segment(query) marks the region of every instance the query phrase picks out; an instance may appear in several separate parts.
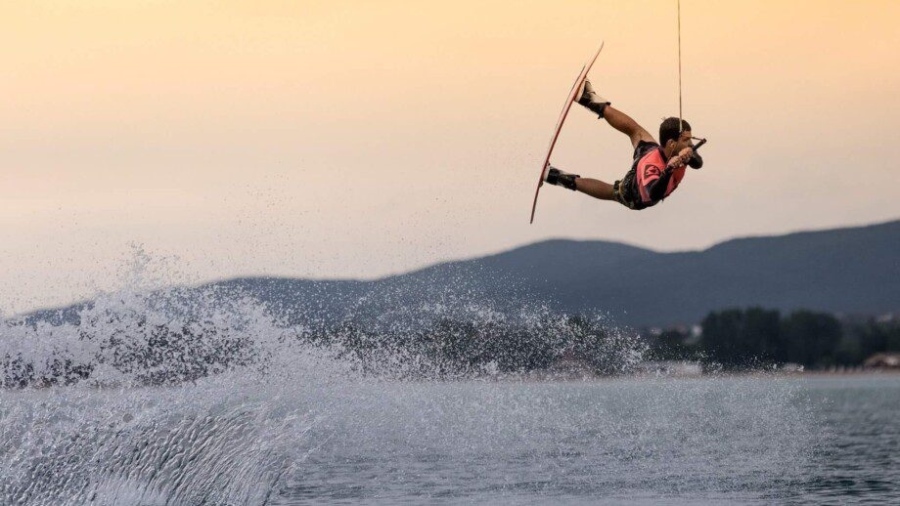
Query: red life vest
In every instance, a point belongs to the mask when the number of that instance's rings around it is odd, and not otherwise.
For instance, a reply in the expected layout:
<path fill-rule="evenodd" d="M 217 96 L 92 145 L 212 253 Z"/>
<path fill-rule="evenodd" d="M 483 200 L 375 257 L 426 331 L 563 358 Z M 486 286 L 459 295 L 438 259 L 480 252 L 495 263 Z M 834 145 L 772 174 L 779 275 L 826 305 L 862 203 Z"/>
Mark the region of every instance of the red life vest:
<path fill-rule="evenodd" d="M 683 166 L 670 171 L 666 171 L 667 162 L 661 147 L 648 152 L 635 163 L 636 174 L 636 186 L 641 199 L 641 204 L 645 207 L 650 207 L 667 197 L 678 187 L 686 172 L 686 167 Z M 660 185 L 664 185 L 664 190 Z"/>

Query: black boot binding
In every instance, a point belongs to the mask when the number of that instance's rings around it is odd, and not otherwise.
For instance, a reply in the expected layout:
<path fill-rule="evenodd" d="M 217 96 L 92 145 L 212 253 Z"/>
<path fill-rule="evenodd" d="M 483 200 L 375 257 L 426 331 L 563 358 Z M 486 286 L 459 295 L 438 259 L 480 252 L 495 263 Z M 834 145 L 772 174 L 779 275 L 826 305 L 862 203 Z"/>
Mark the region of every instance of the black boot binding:
<path fill-rule="evenodd" d="M 550 185 L 561 186 L 570 190 L 576 190 L 576 178 L 581 177 L 576 174 L 567 173 L 548 165 L 544 175 L 544 181 Z"/>
<path fill-rule="evenodd" d="M 597 114 L 599 118 L 603 118 L 605 108 L 612 103 L 597 95 L 589 80 L 585 79 L 581 95 L 578 100 L 578 103 L 593 112 Z"/>

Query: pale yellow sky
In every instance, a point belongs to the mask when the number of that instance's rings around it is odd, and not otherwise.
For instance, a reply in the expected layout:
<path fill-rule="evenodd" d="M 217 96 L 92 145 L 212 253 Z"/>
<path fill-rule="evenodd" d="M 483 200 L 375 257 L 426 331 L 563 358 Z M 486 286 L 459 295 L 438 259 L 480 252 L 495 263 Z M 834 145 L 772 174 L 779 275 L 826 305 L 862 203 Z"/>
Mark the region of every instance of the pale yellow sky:
<path fill-rule="evenodd" d="M 600 93 L 654 132 L 661 117 L 677 113 L 676 0 L 595 1 L 112 1 L 0 2 L 0 57 L 5 69 L 0 84 L 0 228 L 0 314 L 67 302 L 125 284 L 132 243 L 158 258 L 172 257 L 170 281 L 199 281 L 249 274 L 326 277 L 377 277 L 449 259 L 476 256 L 552 237 L 623 241 L 659 250 L 701 248 L 732 237 L 861 224 L 900 218 L 894 163 L 886 161 L 900 137 L 892 121 L 900 115 L 899 1 L 682 1 L 684 113 L 698 135 L 709 137 L 704 170 L 690 173 L 679 191 L 659 207 L 638 213 L 555 188 L 544 188 L 535 225 L 527 221 L 536 174 L 563 99 L 584 60 L 603 38 L 607 44 L 591 76 Z M 628 140 L 582 109 L 571 114 L 553 163 L 574 172 L 609 180 L 620 178 L 631 164 Z"/>

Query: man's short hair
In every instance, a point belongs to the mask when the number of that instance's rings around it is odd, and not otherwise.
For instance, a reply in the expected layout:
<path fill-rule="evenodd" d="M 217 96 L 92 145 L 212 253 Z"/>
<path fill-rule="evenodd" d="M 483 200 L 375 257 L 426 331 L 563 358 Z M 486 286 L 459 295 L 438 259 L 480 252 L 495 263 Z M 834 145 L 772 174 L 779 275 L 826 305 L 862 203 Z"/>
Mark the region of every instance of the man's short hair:
<path fill-rule="evenodd" d="M 691 130 L 691 126 L 688 122 L 677 117 L 671 117 L 664 119 L 659 128 L 659 133 L 660 145 L 664 147 L 669 140 L 673 140 L 677 142 L 682 132 Z"/>

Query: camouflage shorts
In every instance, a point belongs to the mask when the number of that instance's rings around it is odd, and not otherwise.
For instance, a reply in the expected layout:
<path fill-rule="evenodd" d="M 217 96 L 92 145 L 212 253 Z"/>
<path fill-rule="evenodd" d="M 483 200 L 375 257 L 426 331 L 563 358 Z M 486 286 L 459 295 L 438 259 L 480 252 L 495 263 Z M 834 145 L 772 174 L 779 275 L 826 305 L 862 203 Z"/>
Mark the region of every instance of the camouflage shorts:
<path fill-rule="evenodd" d="M 613 186 L 614 196 L 617 201 L 630 209 L 636 210 L 644 208 L 640 204 L 640 199 L 636 191 L 635 175 L 635 170 L 631 168 L 621 180 L 616 180 Z"/>

